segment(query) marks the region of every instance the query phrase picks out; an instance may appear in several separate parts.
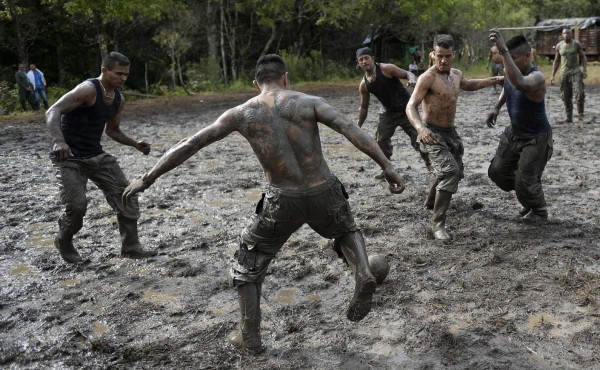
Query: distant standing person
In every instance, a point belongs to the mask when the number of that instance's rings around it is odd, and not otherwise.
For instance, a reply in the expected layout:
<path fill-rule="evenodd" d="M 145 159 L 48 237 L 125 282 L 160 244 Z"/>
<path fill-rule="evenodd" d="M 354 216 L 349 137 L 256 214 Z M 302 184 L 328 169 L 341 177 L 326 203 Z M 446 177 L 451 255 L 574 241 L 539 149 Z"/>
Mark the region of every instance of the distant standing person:
<path fill-rule="evenodd" d="M 433 67 L 431 66 L 435 65 L 435 53 L 433 49 L 428 55 L 428 68 Z"/>
<path fill-rule="evenodd" d="M 41 70 L 37 69 L 35 64 L 30 64 L 30 71 L 26 73 L 29 80 L 33 86 L 33 96 L 35 100 L 37 106 L 39 106 L 39 102 L 38 95 L 42 101 L 46 110 L 48 109 L 48 103 L 46 91 L 46 81 L 43 73 Z"/>
<path fill-rule="evenodd" d="M 360 321 L 370 312 L 376 281 L 369 268 L 364 238 L 356 225 L 348 201 L 348 196 L 342 184 L 331 172 L 322 153 L 318 124 L 320 122 L 346 137 L 353 145 L 368 155 L 380 165 L 393 193 L 401 193 L 404 189 L 403 181 L 371 137 L 341 115 L 323 99 L 290 90 L 285 63 L 279 55 L 270 54 L 262 57 L 257 61 L 254 85 L 260 93 L 245 103 L 228 110 L 213 123 L 184 140 L 168 151 L 149 172 L 129 185 L 123 194 L 124 202 L 152 185 L 158 177 L 183 163 L 201 149 L 237 131 L 248 141 L 261 165 L 269 185 L 258 204 L 255 215 L 241 233 L 236 259 L 231 270 L 233 285 L 237 288 L 241 315 L 239 332 L 231 338 L 232 342 L 256 354 L 263 350 L 260 334 L 261 313 L 260 302 L 262 285 L 269 265 L 291 235 L 305 223 L 323 237 L 334 239 L 334 249 L 350 266 L 354 273 L 355 291 L 346 315 L 350 321 Z"/>
<path fill-rule="evenodd" d="M 109 204 L 117 213 L 117 220 L 121 238 L 121 256 L 132 258 L 143 258 L 156 255 L 156 251 L 145 251 L 139 243 L 137 221 L 139 217 L 139 209 L 137 197 L 131 197 L 126 203 L 122 201 L 122 193 L 129 183 L 115 157 L 103 151 L 101 144 L 101 138 L 104 131 L 112 139 L 124 145 L 134 147 L 146 156 L 150 151 L 150 145 L 143 141 L 136 141 L 120 130 L 121 115 L 126 101 L 119 91 L 123 86 L 129 74 L 130 62 L 123 54 L 112 52 L 102 61 L 100 77 L 86 80 L 64 95 L 46 111 L 47 124 L 53 143 L 51 157 L 54 165 L 57 169 L 60 186 L 60 198 L 65 207 L 64 213 L 58 219 L 59 233 L 53 242 L 65 261 L 71 263 L 78 263 L 84 261 L 73 245 L 73 237 L 81 229 L 87 209 L 86 187 L 89 179 L 101 189 Z"/>
<path fill-rule="evenodd" d="M 419 72 L 419 68 L 418 65 L 414 59 L 409 65 L 409 69 L 408 69 L 410 73 L 412 73 L 416 76 L 418 76 Z"/>
<path fill-rule="evenodd" d="M 33 86 L 29 80 L 26 71 L 26 64 L 19 64 L 18 70 L 15 74 L 15 78 L 17 83 L 18 89 L 18 93 L 19 101 L 24 112 L 27 111 L 27 101 L 31 105 L 31 109 L 35 111 L 39 109 L 35 103 L 33 95 Z"/>
<path fill-rule="evenodd" d="M 393 64 L 375 62 L 374 54 L 370 48 L 366 47 L 356 50 L 357 62 L 365 74 L 359 85 L 360 105 L 357 125 L 362 128 L 368 113 L 371 93 L 375 96 L 386 110 L 379 115 L 379 121 L 376 133 L 376 140 L 386 157 L 390 159 L 393 153 L 393 148 L 391 139 L 398 126 L 409 136 L 411 145 L 421 156 L 428 170 L 431 170 L 431 165 L 427 154 L 420 151 L 417 141 L 417 132 L 410 123 L 406 115 L 406 104 L 411 96 L 399 79 L 407 79 L 410 86 L 415 86 L 416 78 L 414 74 L 400 68 Z M 379 173 L 375 178 L 383 178 L 383 173 Z"/>
<path fill-rule="evenodd" d="M 433 209 L 432 233 L 437 240 L 446 241 L 451 239 L 446 229 L 446 216 L 453 194 L 457 191 L 459 182 L 463 177 L 463 164 L 462 159 L 464 151 L 462 140 L 456 130 L 454 119 L 456 114 L 457 102 L 460 90 L 474 91 L 503 82 L 503 77 L 499 76 L 483 79 L 466 79 L 460 70 L 452 68 L 455 54 L 453 36 L 441 34 L 434 37 L 434 51 L 435 65 L 422 74 L 418 81 L 406 108 L 408 117 L 418 133 L 422 151 L 427 152 L 431 161 L 436 178 L 431 186 L 425 205 L 429 209 Z M 423 119 L 418 109 L 422 102 Z"/>
<path fill-rule="evenodd" d="M 499 53 L 498 49 L 495 45 L 491 47 L 489 52 L 487 68 L 490 68 L 491 64 L 491 73 L 492 77 L 498 76 L 502 76 L 504 73 L 504 69 L 503 58 Z M 497 91 L 497 87 L 496 85 L 493 86 L 495 94 Z"/>
<path fill-rule="evenodd" d="M 502 92 L 494 109 L 488 116 L 486 122 L 489 127 L 494 127 L 501 107 L 506 102 L 511 124 L 505 128 L 494 157 L 488 169 L 489 178 L 506 192 L 515 190 L 517 198 L 522 205 L 519 215 L 533 220 L 549 218 L 541 182 L 542 174 L 548 161 L 552 155 L 553 148 L 552 129 L 548 120 L 545 107 L 546 79 L 544 74 L 532 64 L 531 48 L 525 37 L 521 35 L 513 37 L 505 43 L 501 33 L 493 28 L 490 32 L 490 39 L 498 49 L 504 61 L 506 75 Z"/>
<path fill-rule="evenodd" d="M 532 47 L 531 48 L 531 55 L 530 59 L 533 65 L 533 66 L 537 66 L 539 63 L 539 57 L 536 49 Z"/>
<path fill-rule="evenodd" d="M 575 92 L 575 97 L 578 113 L 578 118 L 581 122 L 584 117 L 584 107 L 585 95 L 583 79 L 587 78 L 587 59 L 584 53 L 582 45 L 577 41 L 573 39 L 572 30 L 568 28 L 562 30 L 563 40 L 557 44 L 550 83 L 554 84 L 554 77 L 560 66 L 560 85 L 561 97 L 564 103 L 566 112 L 566 119 L 559 122 L 564 123 L 573 122 L 572 118 L 573 112 L 573 92 Z M 580 64 L 583 68 L 583 73 L 580 68 Z"/>

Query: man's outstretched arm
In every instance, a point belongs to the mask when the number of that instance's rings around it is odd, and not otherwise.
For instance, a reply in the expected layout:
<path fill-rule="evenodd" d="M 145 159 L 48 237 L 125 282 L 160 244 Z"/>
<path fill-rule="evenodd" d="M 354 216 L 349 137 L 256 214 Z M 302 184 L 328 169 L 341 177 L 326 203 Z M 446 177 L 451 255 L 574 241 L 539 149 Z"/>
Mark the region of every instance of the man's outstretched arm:
<path fill-rule="evenodd" d="M 383 153 L 376 141 L 363 130 L 348 120 L 341 117 L 337 111 L 323 99 L 318 98 L 317 103 L 315 105 L 315 110 L 317 121 L 322 123 L 345 136 L 354 146 L 369 156 L 382 168 L 384 175 L 390 186 L 391 193 L 400 193 L 406 188 L 401 177 L 395 170 L 392 164 Z"/>
<path fill-rule="evenodd" d="M 209 145 L 214 142 L 221 140 L 235 130 L 235 126 L 231 118 L 232 110 L 229 110 L 222 115 L 212 124 L 199 131 L 191 137 L 182 140 L 163 155 L 150 171 L 140 178 L 135 180 L 127 187 L 123 193 L 123 202 L 127 202 L 133 196 L 138 193 L 143 191 L 152 185 L 158 177 L 182 164 L 201 149 Z"/>

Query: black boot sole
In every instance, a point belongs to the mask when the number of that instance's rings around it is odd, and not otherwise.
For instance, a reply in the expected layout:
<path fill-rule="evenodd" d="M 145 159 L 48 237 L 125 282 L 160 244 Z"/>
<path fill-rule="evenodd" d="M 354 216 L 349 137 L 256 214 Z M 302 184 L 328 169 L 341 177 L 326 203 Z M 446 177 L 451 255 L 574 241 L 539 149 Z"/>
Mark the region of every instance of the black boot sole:
<path fill-rule="evenodd" d="M 350 306 L 347 312 L 347 316 L 348 320 L 357 322 L 361 320 L 370 312 L 372 305 L 372 298 L 377 286 L 375 278 L 371 280 L 368 280 L 362 283 L 362 286 L 356 289 L 354 296 L 350 304 Z"/>

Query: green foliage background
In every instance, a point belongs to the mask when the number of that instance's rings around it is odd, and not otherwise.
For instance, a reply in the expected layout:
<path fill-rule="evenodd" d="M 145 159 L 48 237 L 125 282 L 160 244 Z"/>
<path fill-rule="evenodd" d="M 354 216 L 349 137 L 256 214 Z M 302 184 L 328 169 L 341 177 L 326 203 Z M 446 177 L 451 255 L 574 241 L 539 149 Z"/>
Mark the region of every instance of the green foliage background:
<path fill-rule="evenodd" d="M 461 45 L 469 45 L 472 55 L 460 61 L 468 68 L 486 59 L 489 46 L 487 31 L 493 27 L 530 27 L 543 19 L 600 16 L 600 2 L 596 0 L 572 0 L 568 2 L 552 0 L 416 0 L 411 2 L 395 0 L 269 0 L 33 0 L 0 0 L 0 81 L 6 81 L 3 91 L 14 84 L 14 73 L 19 62 L 35 63 L 45 74 L 50 86 L 69 89 L 87 77 L 98 76 L 101 57 L 112 50 L 121 51 L 131 59 L 132 67 L 127 87 L 143 94 L 156 95 L 218 90 L 231 86 L 247 86 L 252 80 L 254 63 L 259 56 L 268 53 L 279 53 L 286 59 L 293 81 L 338 80 L 357 76 L 353 53 L 375 29 L 384 28 L 407 45 L 420 46 L 425 52 L 429 51 L 433 36 L 438 33 L 451 33 Z M 525 34 L 532 40 L 534 31 L 524 30 Z"/>

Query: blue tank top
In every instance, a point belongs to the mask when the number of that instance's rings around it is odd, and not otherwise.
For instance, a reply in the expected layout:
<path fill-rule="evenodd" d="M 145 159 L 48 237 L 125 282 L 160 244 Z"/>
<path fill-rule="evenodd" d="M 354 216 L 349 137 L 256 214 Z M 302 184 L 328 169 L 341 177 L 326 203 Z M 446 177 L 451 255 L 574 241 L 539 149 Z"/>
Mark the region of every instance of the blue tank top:
<path fill-rule="evenodd" d="M 510 83 L 508 79 L 504 79 L 504 91 L 508 113 L 511 121 L 511 128 L 513 136 L 519 139 L 529 139 L 550 131 L 550 126 L 545 109 L 545 99 L 540 102 L 534 102 L 527 98 L 524 91 L 515 89 Z M 533 66 L 526 75 L 539 70 L 537 67 Z"/>
<path fill-rule="evenodd" d="M 96 100 L 94 105 L 89 107 L 80 107 L 61 116 L 61 131 L 75 158 L 80 159 L 90 158 L 98 155 L 104 153 L 101 144 L 101 138 L 105 128 L 106 123 L 117 114 L 121 101 L 121 95 L 119 91 L 115 89 L 115 96 L 111 105 L 107 105 L 104 101 L 99 79 L 94 78 L 86 80 L 92 82 L 96 89 Z"/>
<path fill-rule="evenodd" d="M 410 98 L 410 95 L 398 78 L 390 78 L 385 76 L 382 72 L 379 64 L 376 64 L 376 75 L 375 79 L 371 84 L 365 77 L 365 82 L 368 92 L 376 96 L 385 109 L 392 112 L 405 112 L 406 106 Z"/>

